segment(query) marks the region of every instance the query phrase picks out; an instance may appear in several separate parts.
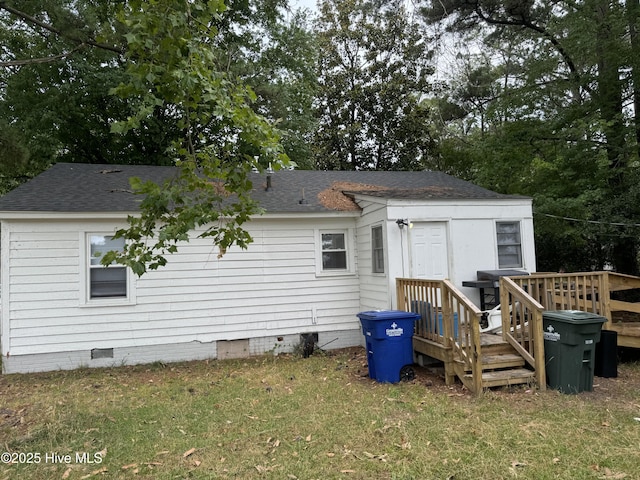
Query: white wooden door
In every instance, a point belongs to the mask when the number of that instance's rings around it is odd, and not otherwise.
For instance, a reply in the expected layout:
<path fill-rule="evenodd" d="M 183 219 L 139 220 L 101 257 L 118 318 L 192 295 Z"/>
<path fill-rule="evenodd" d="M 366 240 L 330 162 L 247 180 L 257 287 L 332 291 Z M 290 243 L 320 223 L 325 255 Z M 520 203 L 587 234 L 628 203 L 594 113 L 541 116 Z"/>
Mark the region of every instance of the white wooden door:
<path fill-rule="evenodd" d="M 413 224 L 413 228 L 409 230 L 411 242 L 411 276 L 414 278 L 437 279 L 443 279 L 448 278 L 449 274 L 448 269 L 448 254 L 446 228 L 446 222 L 418 222 Z"/>

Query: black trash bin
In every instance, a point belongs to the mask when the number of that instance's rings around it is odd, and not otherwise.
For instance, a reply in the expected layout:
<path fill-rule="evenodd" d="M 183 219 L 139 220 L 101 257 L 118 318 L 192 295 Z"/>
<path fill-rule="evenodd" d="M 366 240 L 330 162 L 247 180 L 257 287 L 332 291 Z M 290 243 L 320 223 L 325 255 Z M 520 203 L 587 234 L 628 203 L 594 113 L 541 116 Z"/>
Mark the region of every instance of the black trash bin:
<path fill-rule="evenodd" d="M 570 310 L 552 311 L 543 313 L 544 342 L 547 383 L 550 388 L 559 390 L 565 393 L 575 393 L 593 390 L 593 382 L 595 358 L 595 348 L 600 338 L 602 324 L 606 321 L 605 317 L 586 312 Z"/>
<path fill-rule="evenodd" d="M 380 382 L 395 383 L 400 381 L 413 379 L 415 374 L 411 366 L 413 362 L 413 343 L 414 323 L 421 317 L 416 313 L 392 310 L 362 312 L 357 315 L 361 322 L 366 343 L 369 377 Z"/>
<path fill-rule="evenodd" d="M 617 332 L 609 330 L 602 330 L 600 340 L 596 345 L 594 375 L 599 377 L 608 378 L 613 378 L 617 377 L 617 364 L 618 360 L 617 355 Z"/>

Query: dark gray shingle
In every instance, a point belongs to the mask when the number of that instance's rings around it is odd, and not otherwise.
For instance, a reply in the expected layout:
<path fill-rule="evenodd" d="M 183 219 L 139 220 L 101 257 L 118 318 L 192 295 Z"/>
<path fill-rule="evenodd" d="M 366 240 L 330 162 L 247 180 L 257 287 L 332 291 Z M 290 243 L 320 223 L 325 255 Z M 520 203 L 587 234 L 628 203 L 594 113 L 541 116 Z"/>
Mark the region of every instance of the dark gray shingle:
<path fill-rule="evenodd" d="M 253 198 L 269 212 L 319 212 L 345 209 L 349 201 L 345 196 L 343 202 L 335 202 L 336 194 L 360 192 L 377 197 L 404 199 L 504 199 L 514 197 L 496 193 L 440 172 L 426 171 L 417 172 L 321 171 L 286 170 L 275 172 L 272 176 L 272 188 L 266 192 L 266 174 L 252 174 Z M 135 212 L 142 197 L 130 193 L 129 177 L 135 177 L 160 183 L 176 174 L 175 167 L 79 164 L 58 163 L 35 178 L 0 198 L 0 211 L 77 212 Z M 303 192 L 306 203 L 301 203 Z"/>

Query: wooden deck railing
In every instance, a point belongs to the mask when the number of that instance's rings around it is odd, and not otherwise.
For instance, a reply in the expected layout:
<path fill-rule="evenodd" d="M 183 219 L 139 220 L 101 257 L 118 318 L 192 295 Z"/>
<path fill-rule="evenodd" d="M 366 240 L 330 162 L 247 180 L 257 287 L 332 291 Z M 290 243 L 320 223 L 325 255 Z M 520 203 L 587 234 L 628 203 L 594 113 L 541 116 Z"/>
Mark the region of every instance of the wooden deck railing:
<path fill-rule="evenodd" d="M 534 368 L 537 384 L 540 390 L 546 389 L 546 378 L 542 314 L 544 307 L 528 294 L 526 290 L 507 277 L 500 277 L 500 297 L 503 338 L 513 346 L 529 365 Z"/>
<path fill-rule="evenodd" d="M 477 392 L 482 390 L 482 377 L 481 352 L 479 327 L 481 312 L 477 307 L 448 280 L 431 280 L 400 278 L 396 280 L 397 289 L 398 309 L 418 313 L 422 316 L 416 324 L 415 333 L 418 337 L 426 339 L 441 345 L 445 349 L 451 349 L 454 360 L 463 363 L 465 370 L 471 370 L 474 384 L 470 389 Z M 445 370 L 451 367 L 445 364 Z M 444 374 L 451 375 L 451 371 Z"/>
<path fill-rule="evenodd" d="M 603 325 L 603 329 L 618 331 L 618 345 L 631 347 L 640 348 L 640 303 L 621 300 L 612 297 L 612 293 L 640 288 L 640 278 L 612 272 L 585 272 L 583 273 L 536 273 L 529 276 L 511 277 L 512 280 L 537 301 L 547 310 L 579 310 L 597 314 L 606 318 L 607 322 Z"/>
<path fill-rule="evenodd" d="M 604 316 L 607 320 L 603 328 L 618 332 L 618 345 L 640 348 L 640 302 L 631 302 L 610 296 L 613 292 L 640 289 L 640 278 L 609 272 L 588 272 L 584 273 L 535 273 L 527 276 L 513 277 L 500 277 L 500 296 L 502 320 L 502 335 L 535 371 L 536 383 L 541 390 L 546 388 L 542 315 L 544 310 L 580 310 Z M 480 326 L 481 311 L 449 281 L 399 278 L 397 282 L 398 309 L 419 313 L 422 319 L 416 324 L 414 348 L 420 347 L 423 353 L 445 362 L 445 378 L 448 383 L 458 376 L 474 393 L 482 390 L 482 364 Z M 473 384 L 469 384 L 469 376 L 462 373 L 472 371 Z"/>
<path fill-rule="evenodd" d="M 558 274 L 548 273 L 535 273 L 528 276 L 512 277 L 512 280 L 547 310 L 580 310 L 605 316 L 605 308 L 600 293 L 608 290 L 606 286 L 607 277 L 605 272 L 589 272 L 585 273 Z"/>
<path fill-rule="evenodd" d="M 445 345 L 444 326 L 442 320 L 442 315 L 444 311 L 441 292 L 441 281 L 403 278 L 398 278 L 396 282 L 398 305 L 398 309 L 410 312 L 414 312 L 420 314 L 422 318 L 415 324 L 415 334 L 421 337 Z"/>

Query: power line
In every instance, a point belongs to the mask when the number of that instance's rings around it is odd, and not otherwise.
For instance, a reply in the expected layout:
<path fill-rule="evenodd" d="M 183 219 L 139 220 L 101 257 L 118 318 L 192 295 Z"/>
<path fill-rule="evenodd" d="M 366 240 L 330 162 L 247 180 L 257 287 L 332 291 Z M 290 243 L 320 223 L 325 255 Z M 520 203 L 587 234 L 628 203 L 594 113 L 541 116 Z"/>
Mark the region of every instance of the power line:
<path fill-rule="evenodd" d="M 557 219 L 581 223 L 587 223 L 592 224 L 612 226 L 627 227 L 640 227 L 640 223 L 633 223 L 611 222 L 606 222 L 602 221 L 581 219 L 569 217 L 560 216 L 556 215 L 543 213 L 539 213 L 535 212 L 535 214 Z"/>

